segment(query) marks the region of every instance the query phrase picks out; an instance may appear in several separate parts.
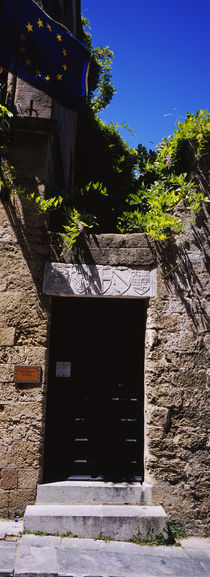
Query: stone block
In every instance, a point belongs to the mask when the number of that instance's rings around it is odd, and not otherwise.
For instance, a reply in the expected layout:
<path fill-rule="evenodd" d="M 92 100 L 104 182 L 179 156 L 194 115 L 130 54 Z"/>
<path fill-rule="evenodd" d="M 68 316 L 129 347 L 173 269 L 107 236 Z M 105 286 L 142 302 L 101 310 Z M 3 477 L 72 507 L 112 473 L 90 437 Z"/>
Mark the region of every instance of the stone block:
<path fill-rule="evenodd" d="M 139 533 L 144 537 L 151 529 L 155 532 L 162 531 L 167 535 L 167 516 L 162 507 L 125 505 L 67 505 L 37 504 L 34 506 L 28 506 L 24 516 L 24 529 L 34 532 L 38 530 L 52 534 L 72 533 L 81 537 L 94 538 L 100 535 L 100 533 L 110 536 L 117 540 L 123 540 L 131 538 Z"/>
<path fill-rule="evenodd" d="M 0 404 L 0 421 L 8 421 L 10 416 L 10 406 L 5 404 Z"/>
<path fill-rule="evenodd" d="M 144 267 L 135 269 L 124 266 L 118 267 L 107 265 L 74 265 L 58 263 L 52 263 L 46 262 L 45 267 L 43 286 L 43 292 L 47 295 L 59 295 L 98 296 L 103 297 L 130 296 L 144 298 L 156 295 L 156 269 L 149 269 Z"/>
<path fill-rule="evenodd" d="M 91 264 L 93 261 L 99 265 L 107 265 L 107 264 L 115 266 L 155 266 L 155 261 L 154 256 L 148 248 L 143 249 L 139 248 L 130 248 L 124 247 L 119 249 L 103 248 L 91 248 Z"/>
<path fill-rule="evenodd" d="M 26 348 L 25 346 L 19 347 L 20 346 L 15 346 L 11 347 L 8 346 L 1 349 L 0 347 L 0 360 L 1 364 L 23 364 L 26 362 L 27 356 L 26 352 Z"/>
<path fill-rule="evenodd" d="M 29 441 L 23 441 L 23 436 L 20 442 L 14 444 L 12 448 L 12 453 L 13 461 L 19 468 L 23 468 L 24 466 L 29 468 L 37 466 L 39 462 L 40 456 L 40 445 L 37 443 Z"/>
<path fill-rule="evenodd" d="M 194 428 L 196 427 L 188 426 L 180 426 L 177 431 L 177 432 L 176 436 L 174 440 L 179 447 L 181 443 L 182 447 L 194 452 L 205 448 L 208 437 L 207 432 L 202 430 L 200 427 Z M 192 424 L 190 421 L 190 425 Z"/>
<path fill-rule="evenodd" d="M 11 448 L 7 449 L 8 448 L 0 448 L 0 469 L 6 468 L 11 462 Z"/>
<path fill-rule="evenodd" d="M 54 503 L 79 504 L 81 503 L 90 505 L 103 504 L 139 504 L 140 502 L 142 489 L 140 483 L 120 483 L 89 481 L 66 481 L 61 482 L 42 484 L 38 485 L 37 490 L 37 503 Z"/>
<path fill-rule="evenodd" d="M 108 233 L 106 234 L 101 234 L 94 237 L 90 237 L 87 243 L 89 247 L 93 248 L 97 246 L 100 248 L 104 248 L 119 249 L 124 247 L 131 248 L 139 248 L 144 249 L 154 245 L 153 241 L 145 234 L 140 233 L 126 234 L 120 234 Z"/>
<path fill-rule="evenodd" d="M 39 384 L 34 386 L 26 385 L 20 385 L 19 388 L 19 392 L 18 399 L 22 401 L 32 401 L 36 401 L 39 405 L 43 400 L 43 387 L 44 385 Z"/>
<path fill-rule="evenodd" d="M 210 332 L 208 335 L 207 333 L 204 337 L 204 343 L 208 356 L 209 359 L 210 357 Z"/>
<path fill-rule="evenodd" d="M 40 403 L 32 402 L 28 401 L 28 402 L 21 401 L 19 402 L 15 403 L 12 408 L 11 415 L 12 420 L 15 420 L 24 418 L 25 420 L 29 419 L 33 419 L 34 420 L 32 421 L 37 423 L 42 420 L 42 404 Z"/>
<path fill-rule="evenodd" d="M 6 364 L 0 364 L 0 381 L 4 383 L 14 382 L 14 365 L 9 365 L 8 363 Z"/>
<path fill-rule="evenodd" d="M 38 112 L 38 119 L 51 119 L 52 100 L 49 96 L 44 94 L 35 88 L 27 84 L 23 81 L 17 78 L 17 85 L 15 97 L 15 102 L 16 106 L 19 102 L 25 111 L 28 107 L 30 100 L 33 99 L 34 107 Z M 25 126 L 25 124 L 21 123 L 20 128 Z M 23 138 L 22 131 L 19 138 Z M 26 120 L 26 118 L 21 118 L 21 120 Z M 33 166 L 33 163 L 30 164 Z M 41 135 L 40 141 L 42 137 Z"/>
<path fill-rule="evenodd" d="M 4 406 L 4 404 L 9 404 L 12 402 L 17 402 L 19 397 L 17 388 L 14 383 L 0 383 L 0 394 L 1 402 Z"/>
<path fill-rule="evenodd" d="M 46 361 L 48 352 L 47 347 L 35 346 L 31 347 L 24 347 L 25 352 L 27 356 L 27 360 L 28 364 L 41 365 L 43 365 Z"/>
<path fill-rule="evenodd" d="M 13 346 L 15 343 L 15 328 L 13 327 L 6 327 L 4 328 L 0 328 L 0 346 Z"/>
<path fill-rule="evenodd" d="M 18 326 L 18 331 L 16 328 L 16 341 L 17 345 L 26 345 L 41 346 L 46 344 L 47 338 L 47 328 L 48 318 L 47 311 L 43 309 L 47 303 L 39 303 L 37 293 L 34 287 L 29 291 L 8 291 L 2 294 L 0 304 L 0 314 L 6 314 L 7 324 L 14 323 Z M 2 333 L 2 341 L 0 341 L 2 345 L 14 345 L 14 334 L 10 331 L 8 339 L 7 341 L 6 338 L 7 333 Z"/>
<path fill-rule="evenodd" d="M 14 575 L 15 571 L 16 549 L 17 543 L 13 543 L 3 542 L 1 547 L 0 548 L 0 573 L 1 577 L 11 577 Z"/>
<path fill-rule="evenodd" d="M 6 490 L 15 489 L 17 488 L 18 480 L 18 471 L 15 465 L 12 464 L 7 467 L 1 470 L 1 488 Z"/>
<path fill-rule="evenodd" d="M 16 561 L 15 566 L 15 575 L 21 577 L 25 576 L 30 577 L 38 577 L 39 575 L 45 577 L 56 577 L 58 574 L 58 570 L 57 549 L 52 541 L 52 545 L 48 544 L 47 546 L 43 545 L 37 549 L 37 546 L 30 545 L 30 546 L 25 545 L 21 544 L 17 551 Z"/>
<path fill-rule="evenodd" d="M 158 342 L 158 331 L 155 329 L 148 329 L 146 332 L 146 340 L 149 347 L 153 349 Z"/>
<path fill-rule="evenodd" d="M 165 427 L 167 420 L 169 409 L 165 407 L 161 407 L 148 404 L 146 408 L 146 421 L 148 425 L 153 425 L 154 427 L 158 426 L 159 427 Z"/>
<path fill-rule="evenodd" d="M 17 242 L 17 238 L 14 231 L 12 227 L 6 219 L 5 219 L 3 223 L 0 227 L 0 243 L 15 243 Z"/>
<path fill-rule="evenodd" d="M 30 469 L 26 469 L 26 467 L 22 469 L 19 469 L 18 480 L 18 488 L 21 489 L 36 489 L 37 484 L 39 480 L 39 470 L 34 468 L 30 467 Z"/>
<path fill-rule="evenodd" d="M 9 516 L 10 518 L 14 518 L 16 516 L 22 516 L 28 504 L 32 504 L 35 502 L 36 494 L 36 489 L 16 489 L 10 491 L 9 510 Z"/>
<path fill-rule="evenodd" d="M 168 316 L 165 315 L 160 318 L 159 317 L 158 328 L 161 329 L 167 329 L 167 331 L 171 332 L 178 331 L 180 330 L 183 320 L 183 315 L 177 314 L 172 314 Z"/>
<path fill-rule="evenodd" d="M 6 491 L 0 488 L 0 517 L 4 518 L 8 518 L 8 514 L 9 498 L 9 491 Z"/>

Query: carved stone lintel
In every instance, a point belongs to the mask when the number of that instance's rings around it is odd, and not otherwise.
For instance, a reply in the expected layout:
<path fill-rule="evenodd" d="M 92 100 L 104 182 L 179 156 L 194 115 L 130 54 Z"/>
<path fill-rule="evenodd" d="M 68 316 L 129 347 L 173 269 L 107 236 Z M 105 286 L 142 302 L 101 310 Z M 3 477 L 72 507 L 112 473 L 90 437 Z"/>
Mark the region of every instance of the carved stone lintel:
<path fill-rule="evenodd" d="M 148 298 L 156 295 L 156 269 L 138 268 L 115 267 L 100 265 L 77 265 L 58 263 L 46 263 L 44 272 L 43 293 L 48 295 L 61 296 L 75 295 L 80 296 L 92 296 L 115 297 L 119 296 L 124 297 Z"/>

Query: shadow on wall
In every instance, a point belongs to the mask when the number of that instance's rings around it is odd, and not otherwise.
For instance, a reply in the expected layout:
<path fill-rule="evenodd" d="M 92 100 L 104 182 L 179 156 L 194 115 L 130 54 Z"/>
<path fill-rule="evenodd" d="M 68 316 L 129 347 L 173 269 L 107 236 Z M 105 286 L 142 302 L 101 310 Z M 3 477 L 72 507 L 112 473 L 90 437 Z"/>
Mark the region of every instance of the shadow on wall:
<path fill-rule="evenodd" d="M 157 248 L 164 282 L 170 294 L 173 288 L 184 305 L 187 313 L 191 319 L 196 329 L 201 327 L 203 331 L 208 330 L 208 315 L 206 309 L 206 302 L 209 298 L 208 285 L 209 257 L 208 252 L 208 212 L 203 210 L 196 218 L 195 224 L 191 224 L 191 229 L 190 236 L 180 245 L 172 239 Z"/>
<path fill-rule="evenodd" d="M 34 385 L 30 384 L 24 385 L 13 384 L 15 397 L 14 407 L 17 399 L 20 410 L 20 417 L 17 417 L 17 426 L 26 402 L 28 414 L 24 418 L 24 432 L 23 451 L 27 443 L 37 451 L 36 455 L 26 457 L 26 473 L 30 458 L 38 461 L 34 471 L 34 485 L 31 481 L 29 499 L 35 499 L 37 481 L 41 481 L 43 465 L 43 449 L 45 425 L 45 411 L 47 380 L 48 352 L 48 340 L 50 317 L 51 299 L 42 293 L 43 268 L 50 249 L 49 240 L 47 234 L 47 224 L 30 203 L 17 197 L 3 199 L 4 216 L 3 227 L 5 232 L 3 241 L 1 245 L 2 255 L 2 262 L 5 278 L 5 289 L 2 293 L 2 307 L 6 302 L 5 311 L 5 320 L 8 327 L 12 326 L 15 330 L 14 345 L 8 353 L 7 347 L 2 347 L 1 354 L 1 364 L 10 366 L 14 371 L 14 365 L 40 365 L 43 371 L 42 384 Z M 21 515 L 26 507 L 25 499 L 22 489 L 17 496 L 17 504 L 15 500 L 11 506 L 12 515 Z M 36 398 L 40 398 L 43 405 L 38 402 L 36 406 L 37 416 L 33 415 Z M 24 466 L 20 465 L 20 475 Z M 20 464 L 22 453 L 20 447 Z"/>
<path fill-rule="evenodd" d="M 13 244 L 17 243 L 21 250 L 24 258 L 27 264 L 36 287 L 39 300 L 44 304 L 45 297 L 42 294 L 42 284 L 44 263 L 50 252 L 50 243 L 48 235 L 47 224 L 46 219 L 36 211 L 35 207 L 28 201 L 23 199 L 19 199 L 17 194 L 13 197 L 2 201 L 10 224 L 13 230 L 16 240 Z"/>

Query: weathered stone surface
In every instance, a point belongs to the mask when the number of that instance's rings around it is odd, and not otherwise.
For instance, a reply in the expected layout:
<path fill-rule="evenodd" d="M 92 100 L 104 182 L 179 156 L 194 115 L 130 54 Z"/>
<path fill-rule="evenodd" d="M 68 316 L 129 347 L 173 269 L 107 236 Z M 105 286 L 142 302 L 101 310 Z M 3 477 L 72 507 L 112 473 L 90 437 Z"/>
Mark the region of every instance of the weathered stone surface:
<path fill-rule="evenodd" d="M 8 518 L 9 514 L 9 491 L 7 491 L 3 489 L 0 488 L 0 515 L 3 519 L 4 517 Z"/>
<path fill-rule="evenodd" d="M 38 529 L 51 535 L 72 533 L 82 537 L 96 538 L 101 533 L 104 535 L 109 535 L 116 540 L 128 540 L 139 533 L 143 536 L 152 531 L 156 532 L 161 531 L 167 536 L 167 516 L 162 507 L 156 507 L 144 505 L 115 505 L 58 504 L 37 504 L 34 506 L 28 506 L 24 516 L 24 528 L 28 531 L 36 532 Z"/>
<path fill-rule="evenodd" d="M 0 548 L 0 573 L 1 577 L 12 577 L 14 574 L 15 563 L 16 553 L 16 547 L 17 543 L 11 543 L 9 544 L 5 542 Z"/>
<path fill-rule="evenodd" d="M 36 495 L 36 487 L 33 488 L 35 489 L 18 489 L 12 490 L 10 491 L 9 512 L 9 516 L 10 518 L 14 518 L 16 516 L 21 516 L 23 515 L 26 508 L 27 504 L 31 503 L 30 504 L 34 503 Z"/>
<path fill-rule="evenodd" d="M 147 266 L 156 267 L 156 255 L 153 241 L 147 234 L 133 234 L 122 235 L 118 234 L 103 234 L 92 237 L 91 235 L 88 239 L 81 239 L 81 241 L 70 253 L 63 245 L 60 234 L 51 234 L 52 248 L 52 261 L 56 258 L 59 262 L 77 264 L 84 262 L 87 264 L 92 264 L 116 266 Z"/>
<path fill-rule="evenodd" d="M 1 474 L 1 488 L 7 490 L 11 489 L 15 489 L 17 488 L 18 480 L 18 471 L 16 467 L 16 466 L 11 464 L 6 468 L 2 469 Z"/>
<path fill-rule="evenodd" d="M 36 421 L 37 423 L 41 420 L 42 416 L 41 405 L 39 408 L 39 403 L 31 402 L 27 402 L 21 401 L 14 404 L 11 411 L 11 416 L 12 420 L 17 420 L 17 419 L 21 421 L 22 419 L 27 420 L 27 418 L 32 419 L 34 419 L 35 414 L 36 416 Z"/>
<path fill-rule="evenodd" d="M 4 383 L 8 383 L 14 380 L 14 367 L 13 365 L 5 364 L 0 364 L 0 368 L 1 382 Z"/>
<path fill-rule="evenodd" d="M 208 322 L 209 302 L 209 277 L 207 262 L 209 247 L 207 235 L 207 213 L 198 226 L 190 224 L 190 216 L 186 215 L 183 231 L 175 240 L 174 244 L 156 246 L 147 235 L 140 234 L 124 235 L 103 234 L 79 243 L 70 254 L 63 246 L 60 235 L 53 235 L 51 246 L 47 235 L 46 222 L 33 211 L 31 204 L 15 199 L 6 207 L 0 204 L 0 261 L 1 265 L 0 310 L 0 425 L 1 450 L 0 457 L 1 481 L 6 482 L 5 471 L 13 463 L 18 470 L 18 485 L 14 488 L 0 488 L 0 515 L 22 513 L 26 505 L 34 502 L 37 480 L 41 480 L 44 448 L 44 431 L 51 304 L 49 297 L 42 294 L 43 269 L 46 261 L 75 265 L 82 264 L 114 268 L 144 269 L 148 272 L 157 267 L 157 290 L 152 298 L 148 299 L 146 327 L 145 352 L 145 480 L 153 485 L 153 500 L 155 504 L 162 504 L 171 518 L 185 523 L 188 531 L 207 532 L 208 493 L 208 459 L 209 437 L 208 388 L 210 383 Z M 37 134 L 30 145 L 32 133 L 29 125 L 29 131 L 23 147 L 24 136 L 23 131 L 16 137 L 15 146 L 21 144 L 17 151 L 18 177 L 23 180 L 21 170 L 27 172 L 25 183 L 29 190 L 44 191 L 46 168 L 45 157 L 49 140 L 49 126 L 43 126 L 43 135 L 40 140 Z M 43 382 L 39 387 L 16 386 L 14 382 L 14 370 L 16 364 L 29 364 L 42 366 Z M 143 292 L 134 296 L 144 298 L 152 293 Z M 208 165 L 205 181 L 210 184 Z M 11 484 L 16 482 L 14 470 Z M 81 282 L 76 293 L 80 294 Z"/>
<path fill-rule="evenodd" d="M 139 505 L 142 497 L 142 487 L 138 482 L 134 483 L 117 483 L 98 481 L 88 481 L 79 480 L 75 481 L 69 481 L 39 484 L 37 488 L 37 496 L 36 503 L 39 504 L 47 503 L 51 504 L 55 503 L 66 504 L 80 504 L 95 505 L 99 504 L 122 505 L 124 504 Z M 144 493 L 146 493 L 147 487 L 144 487 Z"/>
<path fill-rule="evenodd" d="M 15 342 L 15 328 L 13 327 L 6 327 L 4 328 L 0 328 L 0 346 L 13 346 Z"/>
<path fill-rule="evenodd" d="M 18 466 L 18 468 L 27 464 L 28 468 L 37 466 L 39 464 L 40 448 L 38 444 L 34 442 L 28 441 L 24 442 L 23 440 L 20 442 L 15 442 L 15 438 L 12 450 L 12 454 L 14 463 Z"/>
<path fill-rule="evenodd" d="M 147 298 L 149 296 L 155 296 L 156 292 L 156 269 L 140 268 L 136 269 L 123 267 L 117 267 L 97 265 L 69 265 L 58 263 L 46 263 L 43 284 L 43 293 L 50 295 L 54 295 L 101 296 L 105 297 L 116 296 Z"/>
<path fill-rule="evenodd" d="M 189 275 L 189 261 L 181 265 L 180 269 L 164 278 L 159 271 L 157 297 L 148 308 L 147 324 L 145 374 L 146 408 L 146 442 L 145 453 L 146 479 L 153 481 L 153 499 L 155 503 L 161 503 L 171 517 L 185 524 L 189 532 L 196 531 L 201 534 L 207 532 L 208 488 L 207 464 L 208 460 L 208 404 L 206 382 L 208 355 L 206 312 L 207 308 L 205 298 L 207 294 L 208 275 L 202 251 L 198 255 L 193 245 L 192 232 L 188 227 L 188 237 L 191 244 L 190 265 L 191 275 Z M 182 511 L 176 503 L 182 503 Z"/>
<path fill-rule="evenodd" d="M 10 407 L 9 405 L 1 404 L 0 407 L 0 421 L 4 421 L 9 419 L 10 415 Z"/>
<path fill-rule="evenodd" d="M 35 489 L 39 480 L 40 474 L 39 468 L 35 469 L 34 467 L 27 470 L 26 467 L 21 468 L 23 469 L 19 469 L 18 478 L 18 488 L 21 489 Z"/>
<path fill-rule="evenodd" d="M 30 402 L 35 401 L 39 403 L 43 401 L 43 389 L 44 385 L 38 384 L 33 386 L 29 385 L 21 385 L 15 384 L 14 379 L 14 375 L 12 382 L 3 382 L 0 386 L 0 396 L 1 402 L 8 405 L 7 412 L 12 402 L 14 403 L 20 401 L 26 401 Z"/>
<path fill-rule="evenodd" d="M 7 448 L 2 448 L 1 446 L 0 451 L 0 469 L 5 468 L 11 461 L 11 447 Z"/>

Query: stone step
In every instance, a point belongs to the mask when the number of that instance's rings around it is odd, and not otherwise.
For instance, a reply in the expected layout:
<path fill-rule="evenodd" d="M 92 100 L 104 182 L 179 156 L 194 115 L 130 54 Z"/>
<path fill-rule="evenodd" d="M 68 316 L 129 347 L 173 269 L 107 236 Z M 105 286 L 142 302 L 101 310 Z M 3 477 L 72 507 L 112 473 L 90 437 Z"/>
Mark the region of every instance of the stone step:
<path fill-rule="evenodd" d="M 138 535 L 145 536 L 148 532 L 155 534 L 160 531 L 166 536 L 167 534 L 167 516 L 164 509 L 160 506 L 118 505 L 95 505 L 37 504 L 33 506 L 27 506 L 24 518 L 24 530 L 32 532 L 41 532 L 54 535 L 71 534 L 80 537 L 91 538 L 95 538 L 102 534 L 107 537 L 117 540 L 127 540 Z"/>
<path fill-rule="evenodd" d="M 78 504 L 112 504 L 128 504 L 132 505 L 139 504 L 144 496 L 144 492 L 139 482 L 129 483 L 118 483 L 95 481 L 64 481 L 62 482 L 58 482 L 38 485 L 37 490 L 37 496 L 36 503 L 39 504 L 43 503 Z"/>

